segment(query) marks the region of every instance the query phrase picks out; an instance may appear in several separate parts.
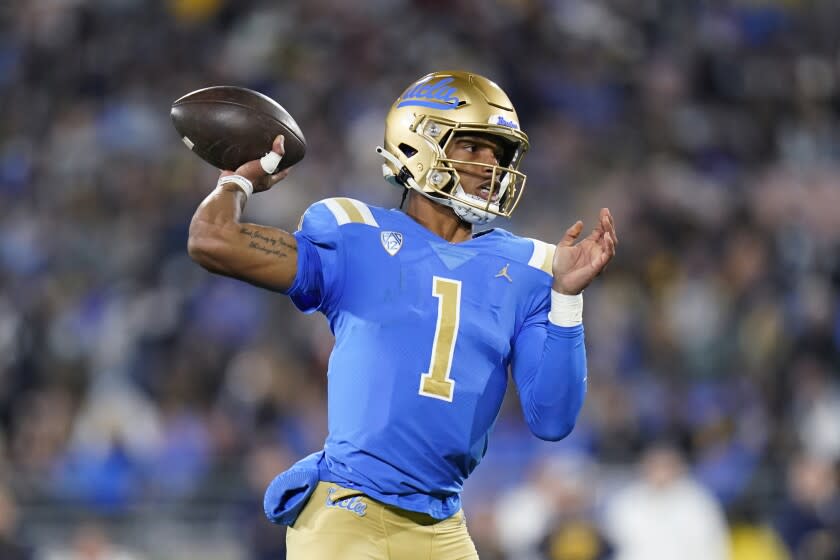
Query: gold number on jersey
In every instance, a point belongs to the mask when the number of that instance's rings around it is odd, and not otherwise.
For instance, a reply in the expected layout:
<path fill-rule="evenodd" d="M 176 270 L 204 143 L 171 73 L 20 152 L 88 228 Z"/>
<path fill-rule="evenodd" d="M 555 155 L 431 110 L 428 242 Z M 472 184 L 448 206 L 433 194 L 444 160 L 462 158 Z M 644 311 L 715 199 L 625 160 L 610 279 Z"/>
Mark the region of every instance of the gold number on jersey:
<path fill-rule="evenodd" d="M 421 375 L 421 379 L 419 393 L 424 396 L 435 398 L 451 402 L 453 397 L 455 381 L 450 378 L 453 354 L 458 332 L 460 318 L 461 286 L 461 281 L 433 276 L 433 294 L 438 300 L 438 314 L 430 362 L 429 371 Z"/>

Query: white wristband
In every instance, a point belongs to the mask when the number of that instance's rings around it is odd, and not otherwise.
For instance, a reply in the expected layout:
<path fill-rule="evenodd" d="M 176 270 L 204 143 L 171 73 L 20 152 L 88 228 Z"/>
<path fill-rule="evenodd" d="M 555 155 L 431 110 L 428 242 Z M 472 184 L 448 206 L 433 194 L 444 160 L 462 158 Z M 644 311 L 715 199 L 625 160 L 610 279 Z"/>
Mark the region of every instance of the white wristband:
<path fill-rule="evenodd" d="M 572 327 L 582 324 L 582 318 L 583 298 L 582 293 L 575 295 L 568 295 L 562 294 L 552 289 L 551 294 L 551 307 L 548 316 L 549 321 L 555 325 L 563 327 Z"/>
<path fill-rule="evenodd" d="M 240 187 L 246 196 L 246 201 L 253 193 L 253 186 L 250 180 L 243 176 L 239 175 L 232 175 L 230 176 L 225 176 L 220 178 L 217 184 L 217 188 L 224 184 L 233 183 Z"/>

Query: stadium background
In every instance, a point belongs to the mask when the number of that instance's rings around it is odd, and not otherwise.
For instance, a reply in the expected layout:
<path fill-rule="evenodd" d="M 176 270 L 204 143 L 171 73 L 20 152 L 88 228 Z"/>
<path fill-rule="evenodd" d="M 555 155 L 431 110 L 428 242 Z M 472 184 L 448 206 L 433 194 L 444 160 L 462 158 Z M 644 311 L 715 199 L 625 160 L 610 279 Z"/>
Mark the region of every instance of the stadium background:
<path fill-rule="evenodd" d="M 205 85 L 234 84 L 255 88 L 276 98 L 294 115 L 308 137 L 309 153 L 288 180 L 248 205 L 248 219 L 291 229 L 308 203 L 336 194 L 394 207 L 400 194 L 382 182 L 374 146 L 381 141 L 384 114 L 405 85 L 429 70 L 463 67 L 494 78 L 513 98 L 534 147 L 524 166 L 530 178 L 522 204 L 505 228 L 551 242 L 578 216 L 591 223 L 601 205 L 613 209 L 623 244 L 613 266 L 587 291 L 585 312 L 590 368 L 588 399 L 575 434 L 555 445 L 530 437 L 514 397 L 505 402 L 485 461 L 466 485 L 465 500 L 470 529 L 484 559 L 590 560 L 623 551 L 621 520 L 616 504 L 628 487 L 666 493 L 675 471 L 654 485 L 649 449 L 672 446 L 687 462 L 682 484 L 715 503 L 692 524 L 726 523 L 733 559 L 840 559 L 840 495 L 836 486 L 840 448 L 839 303 L 840 7 L 835 0 L 495 0 L 309 0 L 302 2 L 239 0 L 6 0 L 0 4 L 0 338 L 0 547 L 2 558 L 16 558 L 22 544 L 38 558 L 282 558 L 282 533 L 261 518 L 261 493 L 269 478 L 298 457 L 320 447 L 325 430 L 324 370 L 332 339 L 322 318 L 298 314 L 284 298 L 208 274 L 190 261 L 185 250 L 190 214 L 215 182 L 216 172 L 182 147 L 167 117 L 171 100 Z M 681 518 L 683 502 L 664 501 L 658 521 Z M 668 541 L 678 533 L 641 531 L 639 537 Z"/>

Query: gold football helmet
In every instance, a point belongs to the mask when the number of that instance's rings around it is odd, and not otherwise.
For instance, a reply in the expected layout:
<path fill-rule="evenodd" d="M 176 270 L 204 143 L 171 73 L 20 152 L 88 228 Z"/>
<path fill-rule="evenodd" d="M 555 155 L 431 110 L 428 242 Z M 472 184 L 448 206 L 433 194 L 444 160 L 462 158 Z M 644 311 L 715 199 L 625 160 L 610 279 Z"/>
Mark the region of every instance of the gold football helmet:
<path fill-rule="evenodd" d="M 443 71 L 429 74 L 412 83 L 394 103 L 386 118 L 384 146 L 376 149 L 386 160 L 382 171 L 387 181 L 402 188 L 411 188 L 439 203 L 452 207 L 460 218 L 475 224 L 486 223 L 498 216 L 509 217 L 519 202 L 525 185 L 526 177 L 518 168 L 529 146 L 528 136 L 520 129 L 517 115 L 509 98 L 497 84 L 479 75 L 460 71 Z M 504 154 L 497 165 L 493 165 L 450 159 L 446 154 L 450 142 L 461 133 L 491 135 L 502 143 Z M 491 191 L 486 199 L 465 192 L 460 184 L 460 178 L 454 164 L 461 168 L 471 165 L 492 169 Z"/>

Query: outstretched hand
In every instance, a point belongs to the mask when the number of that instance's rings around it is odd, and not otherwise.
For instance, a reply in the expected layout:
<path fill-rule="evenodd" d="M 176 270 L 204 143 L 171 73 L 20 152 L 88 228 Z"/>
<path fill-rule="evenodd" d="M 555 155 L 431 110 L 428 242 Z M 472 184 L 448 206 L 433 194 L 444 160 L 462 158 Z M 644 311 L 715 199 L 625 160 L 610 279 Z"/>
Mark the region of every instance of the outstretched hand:
<path fill-rule="evenodd" d="M 600 274 L 615 255 L 618 242 L 614 222 L 609 209 L 603 207 L 600 212 L 599 223 L 587 237 L 575 244 L 583 229 L 583 221 L 578 221 L 570 227 L 556 247 L 553 262 L 554 290 L 564 294 L 573 295 L 582 292 L 596 276 Z"/>
<path fill-rule="evenodd" d="M 260 159 L 247 162 L 243 164 L 234 171 L 225 170 L 221 172 L 220 177 L 235 175 L 240 175 L 248 179 L 252 182 L 254 188 L 254 192 L 260 192 L 268 190 L 278 182 L 284 179 L 289 173 L 290 167 L 284 170 L 274 174 L 267 174 L 263 168 Z M 275 139 L 272 146 L 272 150 L 282 158 L 285 152 L 284 147 L 284 135 L 278 135 Z"/>

